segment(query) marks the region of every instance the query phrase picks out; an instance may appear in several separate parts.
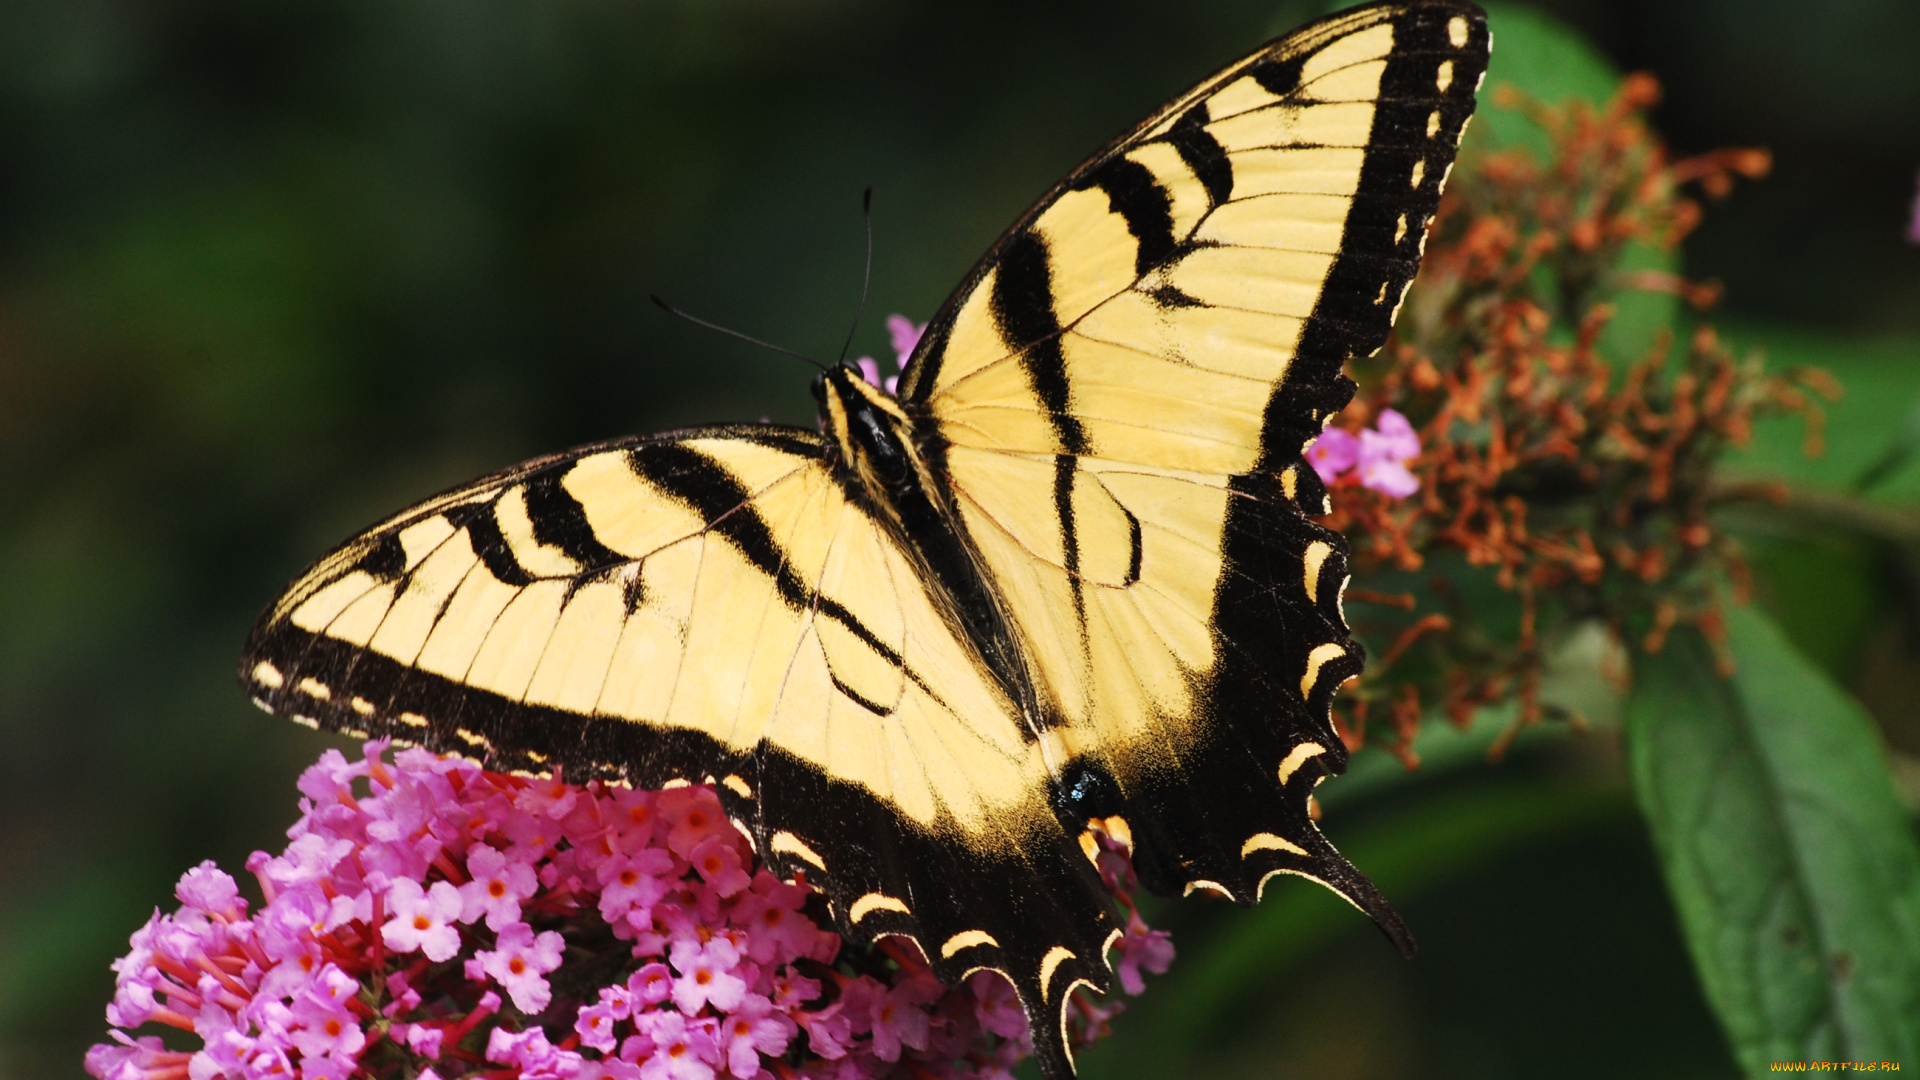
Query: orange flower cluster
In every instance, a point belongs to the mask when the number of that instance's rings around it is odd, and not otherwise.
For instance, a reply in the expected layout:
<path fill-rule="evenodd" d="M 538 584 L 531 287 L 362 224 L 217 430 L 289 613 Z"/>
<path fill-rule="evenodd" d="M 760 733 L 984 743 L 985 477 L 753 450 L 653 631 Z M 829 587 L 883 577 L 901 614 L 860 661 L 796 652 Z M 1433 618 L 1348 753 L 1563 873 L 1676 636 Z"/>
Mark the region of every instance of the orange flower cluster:
<path fill-rule="evenodd" d="M 1719 289 L 1665 271 L 1623 269 L 1630 253 L 1670 250 L 1698 224 L 1702 207 L 1681 192 L 1690 183 L 1712 198 L 1727 193 L 1736 176 L 1759 177 L 1771 164 L 1765 150 L 1734 149 L 1671 162 L 1644 119 L 1660 90 L 1650 75 L 1634 75 L 1604 109 L 1576 101 L 1550 107 L 1502 87 L 1495 105 L 1523 111 L 1546 134 L 1552 154 L 1544 162 L 1522 149 L 1464 155 L 1432 227 L 1425 263 L 1387 348 L 1352 371 L 1362 390 L 1338 422 L 1355 431 L 1387 407 L 1411 417 L 1420 434 L 1419 494 L 1403 501 L 1365 488 L 1351 475 L 1336 481 L 1329 524 L 1352 542 L 1357 585 L 1346 593 L 1357 631 L 1384 650 L 1343 697 L 1335 719 L 1351 748 L 1365 742 L 1369 712 L 1384 711 L 1391 730 L 1381 743 L 1414 765 L 1411 742 L 1427 706 L 1434 705 L 1463 727 L 1480 707 L 1517 697 L 1517 720 L 1495 750 L 1547 713 L 1538 696 L 1544 639 L 1583 620 L 1602 619 L 1618 637 L 1655 651 L 1672 625 L 1690 620 L 1718 641 L 1717 571 L 1745 582 L 1738 552 L 1710 521 L 1712 465 L 1724 448 L 1746 442 L 1756 415 L 1796 412 L 1808 421 L 1808 451 L 1818 452 L 1822 414 L 1813 396 L 1838 394 L 1829 376 L 1807 369 L 1776 377 L 1735 356 L 1704 323 L 1678 348 L 1664 329 L 1643 356 L 1606 356 L 1618 296 L 1631 290 L 1673 293 L 1698 310 L 1715 303 Z"/>

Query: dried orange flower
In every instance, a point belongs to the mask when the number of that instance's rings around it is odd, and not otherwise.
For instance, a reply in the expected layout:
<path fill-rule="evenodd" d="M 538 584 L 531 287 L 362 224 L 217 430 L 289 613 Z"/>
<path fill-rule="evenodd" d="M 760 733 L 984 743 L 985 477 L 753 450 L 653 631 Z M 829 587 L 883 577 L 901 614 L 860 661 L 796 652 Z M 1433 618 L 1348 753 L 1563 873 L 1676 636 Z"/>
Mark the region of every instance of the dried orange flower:
<path fill-rule="evenodd" d="M 1354 749 L 1366 741 L 1369 715 L 1382 712 L 1391 729 L 1375 736 L 1412 766 L 1411 741 L 1426 708 L 1436 705 L 1463 727 L 1480 707 L 1516 697 L 1520 706 L 1512 733 L 1548 714 L 1538 696 L 1544 640 L 1574 624 L 1599 618 L 1622 640 L 1657 650 L 1674 624 L 1692 621 L 1717 641 L 1721 574 L 1745 588 L 1740 554 L 1710 521 L 1713 464 L 1726 447 L 1745 443 L 1757 415 L 1795 412 L 1808 424 L 1808 451 L 1818 452 L 1822 414 L 1811 393 L 1838 394 L 1829 376 L 1809 369 L 1776 376 L 1737 356 L 1702 322 L 1677 346 L 1667 329 L 1642 356 L 1609 356 L 1603 342 L 1619 296 L 1633 290 L 1673 293 L 1698 310 L 1715 303 L 1719 289 L 1666 272 L 1622 268 L 1632 246 L 1669 251 L 1699 223 L 1700 203 L 1682 193 L 1689 184 L 1714 199 L 1728 192 L 1736 176 L 1761 177 L 1771 165 L 1765 150 L 1731 149 L 1671 162 L 1644 119 L 1660 90 L 1650 75 L 1633 75 L 1604 109 L 1577 101 L 1550 107 L 1502 87 L 1495 106 L 1522 110 L 1546 133 L 1552 154 L 1543 161 L 1523 149 L 1464 154 L 1434 222 L 1424 265 L 1388 346 L 1352 371 L 1362 390 L 1338 421 L 1351 435 L 1390 411 L 1412 420 L 1421 452 L 1406 464 L 1418 482 L 1417 495 L 1402 500 L 1348 473 L 1332 483 L 1334 511 L 1325 521 L 1351 541 L 1356 578 L 1346 597 L 1356 629 L 1379 653 L 1366 677 L 1345 694 L 1335 720 Z"/>

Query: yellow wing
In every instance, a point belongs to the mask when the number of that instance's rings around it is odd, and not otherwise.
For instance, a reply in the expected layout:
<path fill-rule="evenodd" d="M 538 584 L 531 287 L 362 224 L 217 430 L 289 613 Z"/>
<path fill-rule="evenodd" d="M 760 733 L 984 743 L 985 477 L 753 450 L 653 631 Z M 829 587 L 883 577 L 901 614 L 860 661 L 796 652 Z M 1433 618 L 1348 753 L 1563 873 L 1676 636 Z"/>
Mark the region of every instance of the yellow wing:
<path fill-rule="evenodd" d="M 1049 766 L 1068 788 L 1090 793 L 1072 807 L 1079 818 L 1127 817 L 1147 883 L 1167 892 L 1211 888 L 1250 903 L 1270 874 L 1286 870 L 1327 880 L 1411 948 L 1391 909 L 1319 837 L 1305 813 L 1311 785 L 1346 762 L 1326 715 L 1332 691 L 1363 664 L 1337 604 L 1346 576 L 1345 543 L 1302 515 L 1324 512 L 1325 491 L 1300 454 L 1353 392 L 1342 365 L 1380 348 L 1411 277 L 1490 53 L 1484 16 L 1469 3 L 1370 4 L 1300 30 L 1201 84 L 1081 167 L 1008 232 L 934 320 L 903 379 L 902 404 L 931 431 L 952 504 L 1018 627 L 1043 698 Z"/>
<path fill-rule="evenodd" d="M 915 936 L 945 979 L 985 965 L 1006 970 L 1031 994 L 1044 956 L 1059 948 L 1080 959 L 1059 974 L 1105 982 L 1099 959 L 1112 925 L 1089 869 L 1049 807 L 1045 767 L 1014 706 L 927 591 L 913 555 L 886 535 L 829 468 L 820 436 L 808 432 L 754 425 L 615 442 L 529 463 L 435 498 L 345 544 L 302 575 L 253 631 L 240 677 L 262 707 L 332 731 L 380 736 L 474 759 L 495 770 L 618 780 L 652 788 L 676 780 L 712 782 L 763 858 L 789 877 L 797 870 L 827 890 L 843 934 L 861 941 L 888 932 Z M 1009 956 L 1016 933 L 1037 942 Z"/>

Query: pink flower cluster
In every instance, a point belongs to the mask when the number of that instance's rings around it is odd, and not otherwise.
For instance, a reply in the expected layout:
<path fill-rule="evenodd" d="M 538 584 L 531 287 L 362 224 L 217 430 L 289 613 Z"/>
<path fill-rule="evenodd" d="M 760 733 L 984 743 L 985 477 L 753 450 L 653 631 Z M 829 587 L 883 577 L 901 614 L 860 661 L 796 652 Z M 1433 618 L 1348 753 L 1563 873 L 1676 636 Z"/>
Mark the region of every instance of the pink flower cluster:
<path fill-rule="evenodd" d="M 953 988 L 937 983 L 912 943 L 892 939 L 855 949 L 815 921 L 821 898 L 801 880 L 787 884 L 754 864 L 751 850 L 708 786 L 680 786 L 656 792 L 505 776 L 412 748 L 389 759 L 379 740 L 356 762 L 331 749 L 301 777 L 302 812 L 283 854 L 256 852 L 247 864 L 266 902 L 252 913 L 235 880 L 208 862 L 185 873 L 176 891 L 180 911 L 154 915 L 131 939 L 107 1013 L 113 1040 L 88 1052 L 86 1070 L 100 1080 L 268 1080 L 485 1076 L 490 1080 L 677 1080 L 912 1077 L 1002 1078 L 1028 1051 L 1025 1017 L 1007 980 L 986 971 Z M 1128 993 L 1141 992 L 1140 968 L 1161 973 L 1172 959 L 1171 943 L 1132 914 L 1130 866 L 1120 845 L 1107 843 L 1101 871 L 1130 916 L 1115 962 Z M 1075 999 L 1071 1020 L 1077 1042 L 1092 1042 L 1118 1007 Z M 194 1033 L 199 1049 L 170 1049 L 151 1024 Z"/>
<path fill-rule="evenodd" d="M 1357 436 L 1340 427 L 1328 427 L 1307 450 L 1306 458 L 1324 482 L 1330 485 L 1353 469 L 1361 485 L 1394 498 L 1404 498 L 1419 490 L 1419 481 L 1405 464 L 1419 455 L 1421 449 L 1418 435 L 1406 417 L 1396 410 L 1387 407 L 1379 413 L 1374 428 L 1362 430 Z"/>
<path fill-rule="evenodd" d="M 903 370 L 926 327 L 926 323 L 916 324 L 901 314 L 891 314 L 886 321 L 898 367 Z M 898 375 L 888 375 L 883 381 L 878 363 L 871 356 L 861 356 L 855 360 L 855 365 L 870 384 L 883 389 L 889 395 L 897 392 Z"/>

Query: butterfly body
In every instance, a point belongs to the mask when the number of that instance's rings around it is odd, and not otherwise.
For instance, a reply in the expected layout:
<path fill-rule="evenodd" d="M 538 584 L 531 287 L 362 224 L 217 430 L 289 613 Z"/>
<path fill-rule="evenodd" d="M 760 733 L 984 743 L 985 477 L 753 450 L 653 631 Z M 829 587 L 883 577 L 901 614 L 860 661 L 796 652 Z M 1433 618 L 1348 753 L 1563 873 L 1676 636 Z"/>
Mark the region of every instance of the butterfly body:
<path fill-rule="evenodd" d="M 1468 3 L 1429 0 L 1360 7 L 1283 37 L 1205 81 L 1088 161 L 1010 228 L 929 324 L 891 396 L 839 365 L 815 380 L 820 430 L 742 424 L 623 439 L 535 460 L 444 493 L 371 528 L 311 566 L 257 624 L 241 662 L 241 682 L 262 707 L 329 730 L 390 737 L 511 771 L 647 785 L 709 781 L 768 867 L 822 887 L 843 937 L 911 937 L 944 981 L 984 968 L 1004 972 L 1019 992 L 1045 1073 L 1071 1076 L 1062 1011 L 1074 986 L 1109 987 L 1106 949 L 1120 932 L 1091 862 L 1090 826 L 1127 838 L 1143 885 L 1163 894 L 1217 893 L 1251 904 L 1276 873 L 1314 878 L 1365 910 L 1408 953 L 1413 943 L 1386 900 L 1321 835 L 1307 812 L 1311 787 L 1347 762 L 1327 715 L 1332 693 L 1364 663 L 1340 610 L 1346 547 L 1313 520 L 1327 494 L 1301 452 L 1353 393 L 1341 366 L 1380 347 L 1411 276 L 1491 46 L 1482 15 Z"/>
<path fill-rule="evenodd" d="M 1002 601 L 979 571 L 979 561 L 963 533 L 955 529 L 950 494 L 943 490 L 936 465 L 939 446 L 923 419 L 917 420 L 892 397 L 869 383 L 852 367 L 838 365 L 815 379 L 814 394 L 820 405 L 820 423 L 833 448 L 828 465 L 848 488 L 850 497 L 862 502 L 918 564 L 925 584 L 935 593 L 949 619 L 963 628 L 959 636 L 977 649 L 984 664 L 1001 682 L 1010 702 L 1031 721 L 1038 709 Z"/>

